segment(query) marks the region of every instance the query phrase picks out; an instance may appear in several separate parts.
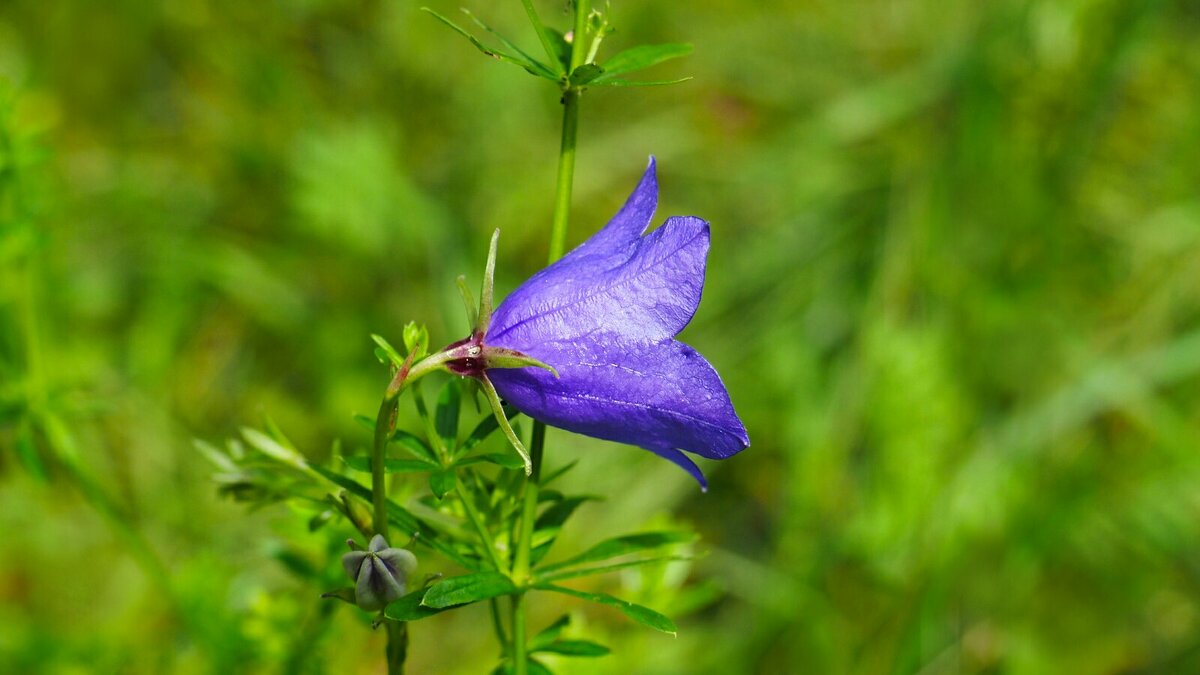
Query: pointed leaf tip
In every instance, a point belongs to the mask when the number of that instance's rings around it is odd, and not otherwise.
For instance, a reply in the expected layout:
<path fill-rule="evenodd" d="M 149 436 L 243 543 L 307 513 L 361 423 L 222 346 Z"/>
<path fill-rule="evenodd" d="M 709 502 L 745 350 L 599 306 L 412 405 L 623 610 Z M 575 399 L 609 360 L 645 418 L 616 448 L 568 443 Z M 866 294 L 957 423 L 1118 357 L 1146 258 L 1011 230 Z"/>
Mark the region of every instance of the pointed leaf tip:
<path fill-rule="evenodd" d="M 493 306 L 494 278 L 495 264 L 498 246 L 498 239 L 501 231 L 497 228 L 493 233 L 489 245 L 489 249 L 481 291 L 479 309 L 475 325 L 475 334 L 485 334 L 491 322 Z"/>
<path fill-rule="evenodd" d="M 468 322 L 468 328 L 474 330 L 478 328 L 478 308 L 475 302 L 472 293 L 467 285 L 465 275 L 459 275 L 456 279 L 456 284 L 464 304 Z"/>
<path fill-rule="evenodd" d="M 529 453 L 511 426 L 495 388 L 485 373 L 480 380 L 487 399 L 493 411 L 495 418 L 511 445 L 518 453 L 523 461 L 525 476 L 532 475 L 532 462 Z"/>

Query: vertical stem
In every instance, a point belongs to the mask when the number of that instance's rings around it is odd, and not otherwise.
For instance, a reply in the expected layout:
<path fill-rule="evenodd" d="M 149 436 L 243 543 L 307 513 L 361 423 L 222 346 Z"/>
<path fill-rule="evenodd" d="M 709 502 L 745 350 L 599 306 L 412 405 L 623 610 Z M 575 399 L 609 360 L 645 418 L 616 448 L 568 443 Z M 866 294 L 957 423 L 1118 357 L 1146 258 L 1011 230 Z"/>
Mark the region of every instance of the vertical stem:
<path fill-rule="evenodd" d="M 372 483 L 373 527 L 375 532 L 386 540 L 388 536 L 388 532 L 386 476 L 384 463 L 386 446 L 391 436 L 398 406 L 398 397 L 384 395 L 376 422 L 372 458 Z M 408 642 L 407 623 L 385 619 L 384 623 L 387 634 L 386 659 L 388 675 L 403 675 L 407 652 Z"/>
<path fill-rule="evenodd" d="M 565 250 L 566 233 L 572 192 L 578 124 L 579 92 L 573 89 L 569 89 L 563 93 L 563 119 L 562 134 L 558 168 L 556 198 L 550 240 L 548 261 L 552 263 L 561 258 Z"/>
<path fill-rule="evenodd" d="M 408 645 L 408 634 L 406 622 L 387 620 L 385 624 L 388 635 L 388 640 L 386 650 L 388 675 L 403 675 Z"/>
<path fill-rule="evenodd" d="M 385 396 L 381 404 L 376 422 L 371 466 L 372 472 L 373 527 L 375 532 L 387 539 L 388 535 L 388 526 L 386 501 L 385 449 L 392 431 L 392 426 L 397 408 L 397 399 Z"/>
<path fill-rule="evenodd" d="M 525 583 L 529 577 L 532 534 L 535 520 L 546 428 L 544 424 L 536 421 L 533 428 L 530 450 L 533 469 L 527 480 L 523 494 L 521 526 L 514 564 L 512 577 L 519 584 Z M 512 624 L 514 669 L 515 675 L 527 675 L 526 606 L 526 595 L 522 593 L 514 597 Z"/>
<path fill-rule="evenodd" d="M 548 256 L 548 262 L 552 264 L 564 254 L 573 183 L 577 144 L 580 90 L 566 86 L 561 100 L 564 107 L 555 201 Z M 529 579 L 532 535 L 535 524 L 546 429 L 543 423 L 534 421 L 530 450 L 532 471 L 526 481 L 523 493 L 519 535 L 511 576 L 517 584 L 525 584 Z M 513 597 L 512 618 L 512 646 L 513 670 L 516 675 L 528 675 L 527 649 L 526 593 L 519 593 Z M 572 43 L 571 70 L 583 64 L 587 56 L 586 36 L 587 21 L 591 12 L 589 0 L 575 0 L 574 30 Z"/>
<path fill-rule="evenodd" d="M 575 0 L 575 9 L 573 39 L 572 43 L 571 66 L 572 70 L 583 64 L 588 51 L 586 44 L 587 24 L 591 11 L 591 0 Z"/>

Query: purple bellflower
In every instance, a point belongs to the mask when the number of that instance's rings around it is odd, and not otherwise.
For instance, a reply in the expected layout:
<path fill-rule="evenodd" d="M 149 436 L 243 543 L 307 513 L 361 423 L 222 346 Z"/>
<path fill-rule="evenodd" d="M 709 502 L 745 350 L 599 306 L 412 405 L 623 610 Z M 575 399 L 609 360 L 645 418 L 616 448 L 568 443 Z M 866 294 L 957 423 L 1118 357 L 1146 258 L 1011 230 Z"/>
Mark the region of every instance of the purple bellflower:
<path fill-rule="evenodd" d="M 524 414 L 546 424 L 597 438 L 641 446 L 681 466 L 706 489 L 704 474 L 684 452 L 712 459 L 728 458 L 749 446 L 748 435 L 717 372 L 696 350 L 674 338 L 691 321 L 701 299 L 709 240 L 709 223 L 697 217 L 673 217 L 645 236 L 658 201 L 654 158 L 637 186 L 615 217 L 587 241 L 522 284 L 491 313 L 491 285 L 496 237 L 485 276 L 482 300 L 472 336 L 448 346 L 439 360 L 453 373 L 478 378 L 498 410 L 497 394 Z M 505 429 L 516 448 L 526 454 L 509 429 Z"/>

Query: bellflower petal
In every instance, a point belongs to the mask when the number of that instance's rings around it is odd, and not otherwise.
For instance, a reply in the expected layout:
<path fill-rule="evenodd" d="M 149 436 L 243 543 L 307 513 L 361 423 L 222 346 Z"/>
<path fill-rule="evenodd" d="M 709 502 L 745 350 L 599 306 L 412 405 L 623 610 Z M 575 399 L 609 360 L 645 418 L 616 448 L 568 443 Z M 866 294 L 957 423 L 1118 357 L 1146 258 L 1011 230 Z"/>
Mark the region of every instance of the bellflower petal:
<path fill-rule="evenodd" d="M 541 341 L 549 337 L 562 340 L 582 338 L 598 330 L 610 330 L 632 340 L 651 341 L 674 337 L 692 318 L 700 301 L 709 241 L 708 223 L 696 217 L 674 217 L 648 236 L 641 236 L 652 218 L 657 198 L 657 186 L 654 176 L 655 167 L 652 161 L 643 179 L 616 217 L 603 229 L 559 261 L 536 274 L 506 298 L 496 310 L 488 334 L 488 344 L 524 350 L 513 345 Z"/>
<path fill-rule="evenodd" d="M 658 201 L 653 159 L 641 181 L 618 214 L 603 229 L 559 261 L 536 274 L 506 298 L 495 311 L 484 341 L 489 347 L 515 350 L 553 366 L 559 376 L 533 368 L 489 369 L 488 376 L 501 396 L 527 415 L 551 425 L 598 438 L 639 445 L 681 466 L 704 485 L 702 473 L 681 450 L 716 459 L 728 457 L 749 446 L 748 436 L 716 371 L 696 350 L 674 339 L 695 313 L 701 297 L 709 242 L 709 224 L 696 217 L 673 217 L 644 237 Z"/>

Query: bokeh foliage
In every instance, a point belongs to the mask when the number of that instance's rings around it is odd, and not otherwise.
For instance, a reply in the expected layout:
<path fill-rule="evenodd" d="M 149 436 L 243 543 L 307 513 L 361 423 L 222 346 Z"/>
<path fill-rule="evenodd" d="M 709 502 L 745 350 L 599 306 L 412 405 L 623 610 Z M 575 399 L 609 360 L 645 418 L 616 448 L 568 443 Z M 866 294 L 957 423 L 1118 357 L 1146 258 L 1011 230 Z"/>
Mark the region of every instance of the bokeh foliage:
<path fill-rule="evenodd" d="M 695 53 L 662 71 L 696 79 L 673 88 L 590 92 L 584 99 L 572 244 L 614 212 L 652 152 L 659 159 L 663 215 L 700 214 L 715 225 L 706 296 L 685 338 L 719 367 L 755 444 L 736 460 L 706 464 L 714 488 L 701 496 L 684 474 L 644 452 L 551 433 L 551 458 L 581 460 L 574 488 L 613 496 L 582 508 L 587 543 L 638 525 L 684 520 L 703 532 L 699 563 L 611 581 L 680 621 L 677 640 L 628 628 L 615 616 L 588 610 L 573 625 L 615 648 L 580 673 L 933 673 L 1192 672 L 1200 667 L 1200 183 L 1200 13 L 1194 3 L 1161 1 L 823 2 L 614 2 L 609 49 L 642 42 L 693 42 Z M 405 320 L 422 320 L 441 344 L 465 334 L 452 279 L 477 272 L 492 227 L 503 229 L 497 290 L 510 290 L 544 261 L 560 112 L 553 87 L 482 58 L 413 3 L 328 0 L 110 2 L 7 0 L 0 8 L 0 672 L 318 672 L 375 665 L 380 648 L 353 613 L 315 604 L 308 580 L 336 570 L 336 536 L 314 536 L 284 507 L 249 514 L 218 496 L 191 438 L 221 438 L 268 415 L 317 458 L 335 439 L 367 444 L 351 414 L 372 411 L 385 382 L 367 334 L 398 335 Z M 479 672 L 494 659 L 475 619 L 447 616 L 414 627 L 413 672 Z M 474 4 L 472 10 L 534 51 L 536 42 L 516 2 Z M 566 27 L 562 3 L 540 2 L 544 18 Z M 428 2 L 449 17 L 460 2 Z"/>

